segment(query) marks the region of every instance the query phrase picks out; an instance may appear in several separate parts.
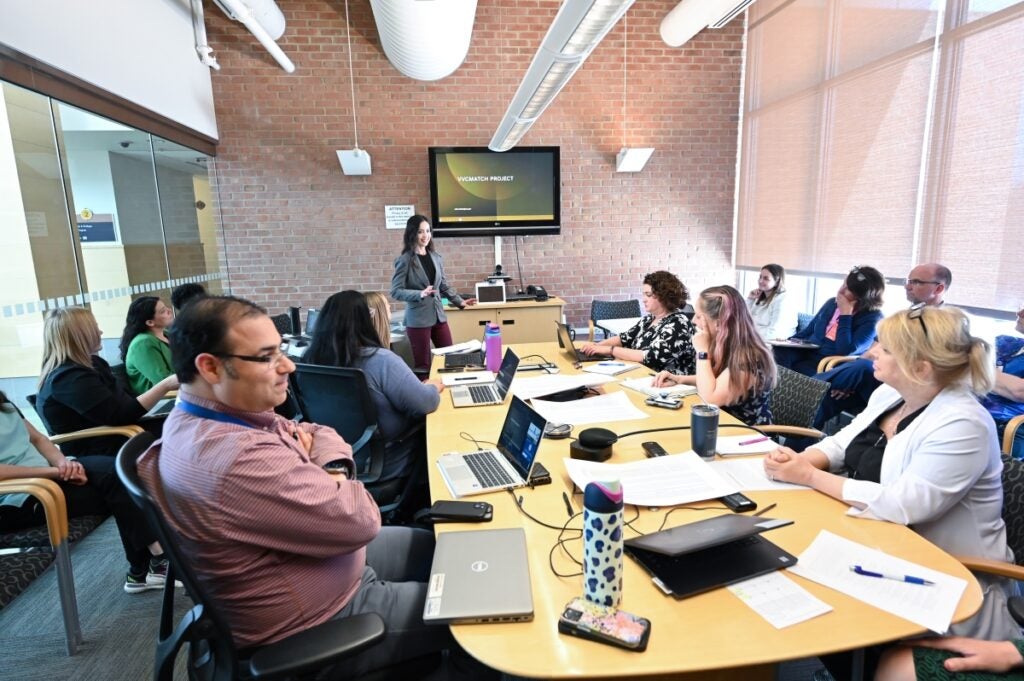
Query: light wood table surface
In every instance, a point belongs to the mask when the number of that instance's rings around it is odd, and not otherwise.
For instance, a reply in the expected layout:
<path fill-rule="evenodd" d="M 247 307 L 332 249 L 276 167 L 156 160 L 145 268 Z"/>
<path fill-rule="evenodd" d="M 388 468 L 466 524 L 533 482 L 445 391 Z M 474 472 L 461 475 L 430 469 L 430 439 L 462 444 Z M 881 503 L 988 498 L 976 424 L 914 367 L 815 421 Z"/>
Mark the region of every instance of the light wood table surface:
<path fill-rule="evenodd" d="M 834 608 L 830 613 L 778 631 L 724 588 L 682 600 L 663 595 L 640 566 L 626 557 L 622 609 L 652 620 L 649 648 L 641 654 L 557 633 L 557 619 L 566 603 L 582 593 L 582 576 L 557 578 L 549 565 L 549 555 L 560 533 L 531 521 L 518 510 L 510 493 L 504 491 L 471 497 L 494 505 L 494 520 L 486 524 L 447 524 L 436 526 L 439 532 L 522 526 L 527 540 L 535 614 L 531 623 L 453 625 L 454 636 L 468 652 L 486 664 L 507 673 L 532 678 L 584 678 L 680 676 L 686 679 L 773 679 L 776 662 L 872 645 L 924 633 L 921 627 L 793 574 L 788 577 Z M 959 562 L 903 525 L 846 517 L 847 506 L 813 490 L 747 493 L 761 507 L 777 504 L 765 517 L 793 519 L 795 524 L 766 533 L 765 537 L 798 557 L 822 529 L 969 581 L 953 621 L 964 620 L 980 608 L 981 592 L 977 581 Z M 497 439 L 508 405 L 453 409 L 449 395 L 443 393 L 439 409 L 427 421 L 429 479 L 433 500 L 452 498 L 433 460 L 446 451 L 474 451 L 474 444 L 460 437 L 460 431 L 491 444 Z M 582 495 L 571 495 L 572 486 L 561 460 L 568 457 L 569 440 L 543 440 L 537 459 L 551 472 L 554 484 L 515 490 L 527 512 L 552 525 L 561 526 L 569 519 L 561 493 L 569 490 L 574 511 L 582 511 Z M 652 418 L 607 424 L 615 432 L 688 424 L 691 399 L 678 411 L 646 407 L 642 394 L 608 383 L 604 391 L 624 390 L 637 407 L 648 412 Z M 689 430 L 630 436 L 615 444 L 610 463 L 642 459 L 641 441 L 658 440 L 672 454 L 690 449 Z M 564 374 L 575 371 L 555 342 L 511 346 L 520 357 L 537 353 L 558 364 Z M 642 533 L 656 532 L 667 511 L 642 508 L 633 526 Z M 726 510 L 717 511 L 677 510 L 668 518 L 666 528 L 714 516 Z M 580 569 L 559 549 L 554 552 L 553 563 L 560 573 L 576 573 Z M 582 560 L 582 541 L 569 542 L 568 549 Z M 632 378 L 651 373 L 642 367 L 617 377 Z M 707 501 L 690 506 L 720 507 L 719 501 Z M 579 528 L 583 521 L 580 515 L 569 526 Z M 636 515 L 632 507 L 627 507 L 626 520 Z M 433 371 L 443 364 L 443 358 L 436 358 Z M 626 537 L 636 535 L 627 528 Z"/>

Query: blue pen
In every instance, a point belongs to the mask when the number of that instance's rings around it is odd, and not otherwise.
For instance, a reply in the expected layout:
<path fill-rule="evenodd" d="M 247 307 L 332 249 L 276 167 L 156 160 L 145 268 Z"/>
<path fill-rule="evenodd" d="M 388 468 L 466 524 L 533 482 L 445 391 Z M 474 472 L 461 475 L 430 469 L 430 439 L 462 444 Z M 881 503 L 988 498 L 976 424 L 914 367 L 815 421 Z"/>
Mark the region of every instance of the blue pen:
<path fill-rule="evenodd" d="M 861 565 L 852 565 L 848 568 L 857 574 L 870 577 L 888 579 L 912 584 L 925 585 L 934 585 L 934 582 L 918 577 L 908 575 L 904 575 L 884 573 L 866 570 Z"/>
<path fill-rule="evenodd" d="M 600 362 L 599 361 L 598 366 L 625 366 L 625 363 L 621 362 Z"/>

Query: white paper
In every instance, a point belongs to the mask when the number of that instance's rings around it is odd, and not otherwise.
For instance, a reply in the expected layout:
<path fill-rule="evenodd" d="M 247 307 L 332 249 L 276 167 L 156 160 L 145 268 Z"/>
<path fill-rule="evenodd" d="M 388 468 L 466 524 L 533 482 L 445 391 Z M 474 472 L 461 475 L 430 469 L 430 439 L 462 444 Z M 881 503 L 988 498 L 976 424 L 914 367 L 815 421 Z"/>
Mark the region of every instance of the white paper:
<path fill-rule="evenodd" d="M 956 607 L 967 585 L 966 581 L 893 556 L 823 530 L 799 557 L 797 565 L 789 568 L 793 573 L 834 589 L 940 634 L 946 634 Z M 850 570 L 850 565 L 860 565 L 868 570 L 916 576 L 935 582 L 935 585 L 922 585 L 860 575 Z"/>
<path fill-rule="evenodd" d="M 612 376 L 632 370 L 642 365 L 637 363 L 617 361 L 611 360 L 607 361 L 581 363 L 581 370 L 589 373 Z"/>
<path fill-rule="evenodd" d="M 547 375 L 532 377 L 517 376 L 512 392 L 521 399 L 528 400 L 575 388 L 597 385 L 616 381 L 611 376 L 591 375 L 563 375 Z"/>
<path fill-rule="evenodd" d="M 740 456 L 752 454 L 762 454 L 776 449 L 779 445 L 770 438 L 758 435 L 755 431 L 744 435 L 734 436 L 718 436 L 716 443 L 716 452 L 722 456 Z"/>
<path fill-rule="evenodd" d="M 563 460 L 570 478 L 582 490 L 589 482 L 619 480 L 622 484 L 625 503 L 648 506 L 670 506 L 721 497 L 736 492 L 738 488 L 721 477 L 692 451 L 676 455 L 658 457 L 622 464 L 606 464 L 567 458 Z"/>
<path fill-rule="evenodd" d="M 632 390 L 639 392 L 647 396 L 656 397 L 665 394 L 671 396 L 683 396 L 696 394 L 697 390 L 695 386 L 683 385 L 676 385 L 656 388 L 652 386 L 653 376 L 645 376 L 621 381 L 621 385 Z"/>
<path fill-rule="evenodd" d="M 479 351 L 482 347 L 481 339 L 473 339 L 465 342 L 449 346 L 438 348 L 433 348 L 430 352 L 435 356 L 439 356 L 456 353 Z"/>
<path fill-rule="evenodd" d="M 554 402 L 534 399 L 530 402 L 534 409 L 552 423 L 579 425 L 645 419 L 650 418 L 648 414 L 635 407 L 624 392 L 615 392 L 606 395 L 564 402 Z"/>
<path fill-rule="evenodd" d="M 770 480 L 766 475 L 763 468 L 763 457 L 711 461 L 707 463 L 721 476 L 734 484 L 742 491 L 807 490 L 806 486 Z"/>
<path fill-rule="evenodd" d="M 819 599 L 787 577 L 780 570 L 726 587 L 735 595 L 753 610 L 778 629 L 793 625 L 832 611 L 832 607 Z"/>

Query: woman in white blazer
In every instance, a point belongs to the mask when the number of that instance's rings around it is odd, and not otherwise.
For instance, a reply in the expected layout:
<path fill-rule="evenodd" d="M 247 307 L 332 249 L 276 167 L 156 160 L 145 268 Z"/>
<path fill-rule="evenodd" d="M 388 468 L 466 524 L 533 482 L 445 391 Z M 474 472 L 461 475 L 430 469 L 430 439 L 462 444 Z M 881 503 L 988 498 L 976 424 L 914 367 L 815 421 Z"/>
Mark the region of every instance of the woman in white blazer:
<path fill-rule="evenodd" d="M 971 336 L 967 317 L 958 308 L 934 308 L 919 304 L 884 319 L 878 326 L 878 345 L 872 351 L 875 377 L 883 383 L 872 395 L 865 410 L 840 432 L 799 454 L 784 447 L 766 455 L 764 469 L 772 479 L 810 486 L 850 505 L 849 515 L 904 524 L 949 553 L 1013 562 L 1002 517 L 1002 464 L 993 421 L 974 396 L 988 393 L 994 381 L 992 350 L 987 342 Z M 1021 637 L 1007 610 L 1006 600 L 1012 589 L 1008 579 L 978 576 L 984 592 L 983 607 L 974 617 L 952 627 L 952 633 L 995 641 Z"/>
<path fill-rule="evenodd" d="M 758 332 L 764 340 L 787 339 L 796 334 L 798 321 L 796 310 L 787 298 L 785 286 L 785 269 L 779 264 L 767 264 L 760 271 L 757 287 L 748 294 L 746 302 Z"/>
<path fill-rule="evenodd" d="M 405 324 L 414 360 L 414 366 L 418 369 L 429 369 L 431 360 L 430 353 L 431 340 L 436 347 L 452 346 L 452 338 L 441 298 L 446 297 L 451 304 L 461 309 L 477 302 L 474 298 L 463 299 L 450 287 L 444 274 L 443 259 L 434 249 L 429 221 L 423 215 L 415 215 L 408 219 L 404 234 L 402 254 L 394 261 L 394 271 L 391 286 L 391 295 L 395 300 L 405 302 Z"/>

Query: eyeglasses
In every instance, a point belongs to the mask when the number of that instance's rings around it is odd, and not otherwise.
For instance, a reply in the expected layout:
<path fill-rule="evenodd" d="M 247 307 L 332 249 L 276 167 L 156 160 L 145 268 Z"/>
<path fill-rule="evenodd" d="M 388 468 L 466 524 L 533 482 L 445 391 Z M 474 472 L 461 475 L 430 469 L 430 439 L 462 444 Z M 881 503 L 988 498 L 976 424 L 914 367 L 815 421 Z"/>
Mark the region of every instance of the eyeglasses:
<path fill-rule="evenodd" d="M 245 355 L 229 353 L 212 353 L 216 357 L 224 359 L 236 359 L 248 362 L 267 364 L 270 369 L 276 368 L 283 360 L 287 358 L 287 354 L 279 348 L 271 353 L 266 355 Z"/>
<path fill-rule="evenodd" d="M 924 309 L 927 307 L 926 303 L 916 303 L 909 308 L 908 315 L 908 319 L 918 319 L 926 339 L 928 339 L 929 334 L 923 318 Z"/>
<path fill-rule="evenodd" d="M 914 279 L 906 279 L 906 285 L 911 286 L 918 286 L 927 284 L 934 285 L 938 285 L 942 282 L 937 281 Z"/>

